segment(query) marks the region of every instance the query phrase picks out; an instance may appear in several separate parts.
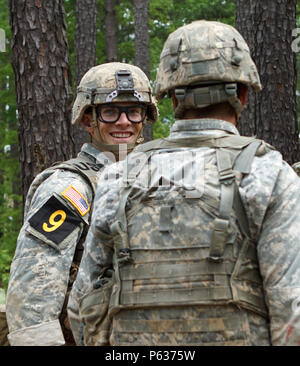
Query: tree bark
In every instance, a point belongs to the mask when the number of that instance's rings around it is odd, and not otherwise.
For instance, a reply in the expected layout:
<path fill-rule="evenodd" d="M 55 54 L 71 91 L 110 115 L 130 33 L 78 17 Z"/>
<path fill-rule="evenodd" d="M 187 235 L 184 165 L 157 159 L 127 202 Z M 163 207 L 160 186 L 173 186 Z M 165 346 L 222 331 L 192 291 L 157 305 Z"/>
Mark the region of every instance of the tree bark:
<path fill-rule="evenodd" d="M 64 15 L 63 0 L 44 1 L 40 0 L 10 0 L 10 22 L 12 34 L 12 64 L 15 76 L 15 81 L 19 126 L 18 132 L 19 140 L 19 152 L 21 168 L 23 204 L 30 185 L 35 176 L 56 161 L 69 159 L 74 154 L 74 144 L 72 139 L 70 122 L 72 101 L 71 76 L 69 65 L 69 58 Z"/>
<path fill-rule="evenodd" d="M 105 18 L 106 40 L 106 54 L 107 62 L 116 62 L 117 60 L 117 55 L 118 57 L 117 50 L 118 47 L 117 42 L 117 25 L 118 27 L 115 10 L 116 1 L 114 0 L 105 0 L 104 4 L 105 10 Z"/>
<path fill-rule="evenodd" d="M 76 0 L 76 16 L 75 39 L 75 87 L 77 88 L 83 75 L 92 67 L 96 65 L 96 34 L 97 20 L 98 4 L 97 0 Z M 84 129 L 81 124 L 75 126 L 73 131 L 74 137 L 76 155 L 80 150 L 82 145 L 89 140 L 89 135 Z"/>
<path fill-rule="evenodd" d="M 135 65 L 141 68 L 145 73 L 150 80 L 150 50 L 149 27 L 149 0 L 134 0 L 134 12 L 135 34 Z M 153 139 L 152 124 L 148 123 L 145 127 L 143 131 L 145 142 L 149 141 Z"/>
<path fill-rule="evenodd" d="M 297 118 L 296 87 L 297 72 L 296 67 L 296 56 L 291 47 L 293 39 L 292 31 L 296 26 L 296 0 L 251 0 L 247 2 L 240 0 L 236 0 L 236 26 L 248 43 L 252 57 L 257 66 L 263 89 L 259 94 L 249 90 L 248 105 L 242 114 L 239 124 L 239 129 L 242 135 L 255 135 L 271 144 L 282 153 L 283 157 L 287 162 L 292 163 L 300 159 Z"/>

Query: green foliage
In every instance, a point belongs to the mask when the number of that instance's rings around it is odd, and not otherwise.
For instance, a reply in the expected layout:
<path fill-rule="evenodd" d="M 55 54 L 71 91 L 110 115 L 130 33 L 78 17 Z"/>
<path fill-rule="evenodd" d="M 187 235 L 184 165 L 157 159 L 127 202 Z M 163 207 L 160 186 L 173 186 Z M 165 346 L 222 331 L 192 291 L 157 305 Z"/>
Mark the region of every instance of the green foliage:
<path fill-rule="evenodd" d="M 72 71 L 73 79 L 73 83 L 74 81 L 75 57 L 74 45 L 75 35 L 75 26 L 76 0 L 65 0 L 64 3 L 65 14 L 65 18 L 67 26 L 67 36 L 69 52 L 69 57 L 70 67 Z"/>
<path fill-rule="evenodd" d="M 160 113 L 158 121 L 154 124 L 153 125 L 153 139 L 155 139 L 163 137 L 167 137 L 169 134 L 171 125 L 173 124 L 175 119 L 174 118 L 172 110 L 172 103 L 171 99 L 164 98 L 164 99 L 160 101 L 159 106 L 159 113 Z"/>
<path fill-rule="evenodd" d="M 5 304 L 5 294 L 4 289 L 0 288 L 0 304 Z"/>
<path fill-rule="evenodd" d="M 0 287 L 6 288 L 8 283 L 9 269 L 10 263 L 14 252 L 18 234 L 21 227 L 22 215 L 22 197 L 14 192 L 16 186 L 20 186 L 19 171 L 19 163 L 16 157 L 13 157 L 10 151 L 7 151 L 7 148 L 17 144 L 17 135 L 16 131 L 8 131 L 1 145 L 0 160 L 0 170 L 2 177 L 0 185 L 0 255 Z"/>
<path fill-rule="evenodd" d="M 117 40 L 118 38 L 118 59 L 120 62 L 124 62 L 133 64 L 135 56 L 134 41 L 134 35 L 135 31 L 134 26 L 133 1 L 128 0 L 117 1 L 116 10 L 116 14 L 118 25 Z"/>
<path fill-rule="evenodd" d="M 9 20 L 8 1 L 0 0 L 1 11 L 0 20 L 0 28 L 5 30 L 6 38 L 6 52 L 0 53 L 0 287 L 7 287 L 10 263 L 15 249 L 16 241 L 21 225 L 22 216 L 21 195 L 19 194 L 20 186 L 20 168 L 17 153 L 17 146 L 18 142 L 17 131 L 16 100 L 14 86 L 14 77 L 12 67 L 10 61 L 11 57 L 10 42 L 10 33 Z"/>

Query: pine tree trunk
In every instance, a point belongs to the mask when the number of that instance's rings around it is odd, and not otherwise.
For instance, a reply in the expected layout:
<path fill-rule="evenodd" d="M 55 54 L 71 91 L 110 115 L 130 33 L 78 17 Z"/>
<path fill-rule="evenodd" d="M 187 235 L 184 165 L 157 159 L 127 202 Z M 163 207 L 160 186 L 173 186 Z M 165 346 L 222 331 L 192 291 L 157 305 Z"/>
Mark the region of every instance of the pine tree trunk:
<path fill-rule="evenodd" d="M 134 12 L 135 34 L 135 65 L 141 68 L 150 80 L 150 51 L 149 28 L 149 0 L 134 0 Z M 153 139 L 152 126 L 149 122 L 145 127 L 143 131 L 145 142 L 149 141 Z"/>
<path fill-rule="evenodd" d="M 117 60 L 117 22 L 115 10 L 116 1 L 114 0 L 105 0 L 104 4 L 105 10 L 105 18 L 106 40 L 106 54 L 107 62 L 116 62 Z"/>
<path fill-rule="evenodd" d="M 263 89 L 260 93 L 255 93 L 249 90 L 248 106 L 243 113 L 238 127 L 242 135 L 255 135 L 271 144 L 280 151 L 287 162 L 292 163 L 300 159 L 297 117 L 296 92 L 296 80 L 297 76 L 296 65 L 296 56 L 291 47 L 293 39 L 292 31 L 296 26 L 296 0 L 252 0 L 248 1 L 236 0 L 236 25 L 250 47 L 252 57 L 257 66 Z"/>
<path fill-rule="evenodd" d="M 97 0 L 76 0 L 76 18 L 75 41 L 75 87 L 77 88 L 83 75 L 92 67 L 96 65 L 96 32 L 97 20 L 98 4 Z M 73 132 L 74 136 L 76 155 L 80 150 L 82 145 L 89 140 L 89 135 L 84 129 L 81 124 L 74 126 Z"/>
<path fill-rule="evenodd" d="M 27 192 L 32 181 L 37 174 L 56 161 L 65 160 L 71 157 L 74 152 L 74 144 L 72 140 L 70 122 L 72 101 L 71 78 L 69 66 L 69 57 L 66 36 L 66 26 L 64 18 L 63 0 L 44 1 L 40 0 L 10 0 L 10 22 L 12 33 L 12 63 L 15 76 L 15 83 L 17 100 L 19 127 L 19 151 L 21 168 L 23 203 L 26 197 Z"/>

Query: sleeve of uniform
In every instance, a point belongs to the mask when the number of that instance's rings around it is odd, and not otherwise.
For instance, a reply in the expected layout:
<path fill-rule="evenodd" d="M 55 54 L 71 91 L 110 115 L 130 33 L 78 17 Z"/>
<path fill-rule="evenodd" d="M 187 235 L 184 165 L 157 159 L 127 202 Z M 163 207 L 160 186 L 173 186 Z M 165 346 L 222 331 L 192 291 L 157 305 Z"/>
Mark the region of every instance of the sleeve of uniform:
<path fill-rule="evenodd" d="M 106 269 L 112 267 L 113 243 L 113 239 L 109 229 L 109 223 L 114 219 L 119 201 L 119 184 L 117 179 L 106 179 L 109 172 L 115 177 L 114 168 L 110 167 L 105 169 L 98 183 L 97 190 L 94 202 L 94 208 L 91 220 L 91 224 L 84 247 L 85 247 L 78 274 L 71 291 L 68 304 L 68 315 L 70 322 L 72 331 L 77 345 L 82 345 L 83 343 L 79 314 L 79 305 L 81 298 L 93 289 L 93 284 Z"/>
<path fill-rule="evenodd" d="M 79 314 L 79 306 L 81 298 L 86 294 L 93 290 L 93 284 L 104 270 L 111 267 L 112 262 L 113 244 L 104 246 L 100 244 L 99 235 L 95 234 L 95 230 L 89 230 L 85 244 L 85 249 L 77 277 L 72 288 L 68 303 L 68 316 L 75 341 L 77 345 L 84 345 L 83 340 L 83 328 L 82 330 Z M 109 237 L 109 242 L 112 242 L 112 238 L 108 235 L 106 236 Z"/>
<path fill-rule="evenodd" d="M 273 151 L 260 158 L 255 158 L 250 175 L 244 181 L 241 191 L 249 218 L 252 223 L 252 234 L 256 237 L 259 263 L 264 285 L 265 295 L 270 317 L 270 333 L 272 345 L 300 345 L 300 287 L 300 180 L 290 166 L 283 160 L 278 152 Z"/>
<path fill-rule="evenodd" d="M 17 241 L 17 246 L 11 267 L 7 298 L 7 320 L 9 328 L 9 341 L 12 346 L 39 345 L 61 345 L 65 343 L 59 320 L 68 286 L 69 273 L 76 246 L 83 232 L 84 226 L 88 223 L 89 209 L 92 198 L 92 189 L 79 174 L 64 170 L 57 170 L 39 185 L 27 206 L 26 216 Z"/>

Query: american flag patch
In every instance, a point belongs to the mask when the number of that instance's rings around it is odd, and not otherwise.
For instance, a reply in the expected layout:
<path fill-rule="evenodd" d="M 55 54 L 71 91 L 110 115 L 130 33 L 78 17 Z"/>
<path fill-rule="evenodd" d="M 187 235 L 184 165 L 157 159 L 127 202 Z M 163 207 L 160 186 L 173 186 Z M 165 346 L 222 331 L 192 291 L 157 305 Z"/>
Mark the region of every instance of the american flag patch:
<path fill-rule="evenodd" d="M 88 212 L 90 208 L 85 198 L 72 186 L 71 186 L 65 190 L 62 194 L 68 201 L 72 203 L 82 216 L 83 216 Z"/>

